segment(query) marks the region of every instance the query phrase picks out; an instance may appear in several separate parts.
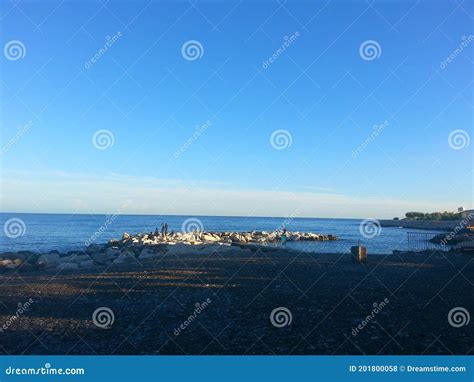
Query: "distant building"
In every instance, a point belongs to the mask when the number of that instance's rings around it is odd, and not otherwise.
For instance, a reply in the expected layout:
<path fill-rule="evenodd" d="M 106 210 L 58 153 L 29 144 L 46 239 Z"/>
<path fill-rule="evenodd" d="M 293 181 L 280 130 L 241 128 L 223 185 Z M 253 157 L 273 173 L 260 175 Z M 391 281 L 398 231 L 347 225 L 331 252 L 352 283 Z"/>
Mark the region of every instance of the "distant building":
<path fill-rule="evenodd" d="M 465 209 L 461 206 L 462 207 L 458 207 L 458 212 L 463 212 L 464 210 Z"/>

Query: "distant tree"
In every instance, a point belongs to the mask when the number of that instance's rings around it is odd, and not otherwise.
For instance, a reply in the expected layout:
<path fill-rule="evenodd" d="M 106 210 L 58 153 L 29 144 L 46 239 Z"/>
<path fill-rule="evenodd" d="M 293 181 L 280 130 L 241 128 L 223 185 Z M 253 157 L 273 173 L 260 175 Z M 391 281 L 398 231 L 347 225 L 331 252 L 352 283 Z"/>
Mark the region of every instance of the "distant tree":
<path fill-rule="evenodd" d="M 445 211 L 443 212 L 424 213 L 420 212 L 407 212 L 405 215 L 407 220 L 419 220 L 440 221 L 453 221 L 462 219 L 462 214 L 457 212 L 451 212 Z"/>
<path fill-rule="evenodd" d="M 399 218 L 398 217 L 394 217 L 393 220 L 397 220 L 398 222 Z"/>
<path fill-rule="evenodd" d="M 438 221 L 436 220 L 441 220 L 442 216 L 442 214 L 438 212 L 433 212 L 435 213 L 426 214 L 427 216 L 427 220 L 433 220 Z"/>
<path fill-rule="evenodd" d="M 407 212 L 405 215 L 407 219 L 424 219 L 425 215 L 424 213 L 420 212 Z"/>

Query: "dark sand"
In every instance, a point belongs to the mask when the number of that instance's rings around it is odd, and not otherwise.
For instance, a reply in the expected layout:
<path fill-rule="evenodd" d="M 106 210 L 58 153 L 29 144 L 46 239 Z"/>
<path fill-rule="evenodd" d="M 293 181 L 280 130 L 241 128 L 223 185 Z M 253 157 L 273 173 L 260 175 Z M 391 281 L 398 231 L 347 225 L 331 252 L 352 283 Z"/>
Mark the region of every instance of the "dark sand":
<path fill-rule="evenodd" d="M 266 248 L 246 253 L 214 254 L 210 256 L 187 255 L 179 257 L 169 255 L 141 264 L 95 269 L 88 272 L 38 273 L 5 273 L 0 276 L 0 327 L 16 311 L 18 304 L 33 299 L 32 306 L 0 332 L 0 354 L 327 354 L 473 354 L 474 336 L 473 323 L 455 329 L 448 322 L 448 312 L 455 307 L 462 307 L 474 314 L 473 284 L 474 276 L 473 256 L 440 252 L 383 256 L 370 256 L 367 265 L 358 264 L 348 255 L 322 255 L 298 253 Z M 110 329 L 97 328 L 92 321 L 92 314 L 99 306 L 113 309 L 115 321 Z M 287 307 L 292 313 L 291 325 L 280 328 L 274 327 L 269 320 L 270 314 L 276 307 Z M 374 303 L 379 303 L 388 298 L 389 302 L 355 337 L 352 330 L 372 311 Z M 208 298 L 212 301 L 178 336 L 173 333 L 194 311 L 196 302 L 202 303 Z"/>

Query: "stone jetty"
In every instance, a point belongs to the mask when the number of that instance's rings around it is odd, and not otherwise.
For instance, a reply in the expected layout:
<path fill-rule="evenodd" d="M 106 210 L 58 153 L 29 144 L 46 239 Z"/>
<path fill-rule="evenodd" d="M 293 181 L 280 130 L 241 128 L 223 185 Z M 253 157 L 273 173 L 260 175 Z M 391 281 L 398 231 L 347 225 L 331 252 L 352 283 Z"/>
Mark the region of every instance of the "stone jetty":
<path fill-rule="evenodd" d="M 181 233 L 183 232 L 172 233 L 165 236 L 148 233 L 139 234 L 131 236 L 127 233 L 123 234 L 121 242 L 124 245 L 135 244 L 139 244 L 148 245 L 165 243 L 171 245 L 179 243 L 193 245 L 211 243 L 234 244 L 245 244 L 249 243 L 258 244 L 278 243 L 281 239 L 282 231 L 276 231 L 270 232 L 262 231 L 240 232 L 211 232 L 195 231 L 197 232 Z M 286 232 L 287 241 L 317 241 L 336 240 L 337 238 L 332 235 L 323 235 L 315 233 L 303 232 Z M 114 240 L 108 243 L 116 244 L 121 243 Z"/>
<path fill-rule="evenodd" d="M 177 232 L 166 235 L 147 233 L 143 233 L 132 235 L 124 233 L 119 241 L 114 239 L 104 244 L 91 244 L 83 251 L 70 251 L 64 254 L 54 250 L 47 253 L 38 253 L 29 251 L 9 252 L 0 254 L 0 272 L 49 270 L 56 271 L 72 271 L 97 267 L 107 267 L 115 265 L 124 265 L 128 263 L 139 264 L 151 259 L 159 259 L 169 255 L 179 256 L 189 254 L 195 254 L 210 255 L 214 253 L 226 252 L 239 253 L 243 251 L 250 252 L 250 248 L 257 246 L 277 245 L 281 239 L 282 231 L 267 232 L 263 231 L 241 232 L 211 232 L 197 231 L 188 233 Z M 305 232 L 286 232 L 287 241 L 319 241 L 336 240 L 336 236 Z"/>

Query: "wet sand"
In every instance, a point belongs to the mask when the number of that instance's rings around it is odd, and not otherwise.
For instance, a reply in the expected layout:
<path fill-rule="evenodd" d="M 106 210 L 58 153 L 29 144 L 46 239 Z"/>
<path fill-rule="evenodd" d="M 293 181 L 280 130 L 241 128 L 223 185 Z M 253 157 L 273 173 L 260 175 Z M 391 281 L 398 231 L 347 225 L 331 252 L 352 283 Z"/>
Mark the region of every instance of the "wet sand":
<path fill-rule="evenodd" d="M 474 334 L 473 323 L 455 328 L 448 321 L 448 314 L 452 308 L 461 307 L 474 314 L 473 290 L 474 264 L 472 255 L 434 252 L 382 256 L 370 255 L 368 264 L 358 264 L 347 254 L 316 254 L 300 253 L 271 248 L 253 248 L 248 251 L 228 251 L 207 256 L 193 254 L 167 255 L 141 263 L 78 271 L 5 273 L 0 275 L 1 296 L 0 311 L 0 354 L 333 354 L 473 354 Z M 97 326 L 92 317 L 95 310 L 102 307 L 110 308 L 114 315 L 113 324 L 104 329 Z M 276 326 L 269 320 L 273 309 L 284 307 L 287 312 L 273 318 Z M 10 317 L 29 301 L 33 301 L 15 318 Z"/>

